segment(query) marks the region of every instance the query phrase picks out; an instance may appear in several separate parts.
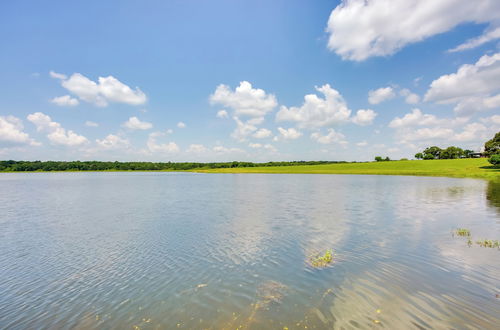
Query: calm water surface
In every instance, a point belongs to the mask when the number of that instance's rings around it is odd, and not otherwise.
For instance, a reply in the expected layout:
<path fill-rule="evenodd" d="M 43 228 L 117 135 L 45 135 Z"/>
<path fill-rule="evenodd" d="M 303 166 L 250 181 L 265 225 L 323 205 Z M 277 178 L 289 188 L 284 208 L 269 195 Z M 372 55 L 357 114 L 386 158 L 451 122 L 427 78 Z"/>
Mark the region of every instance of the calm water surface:
<path fill-rule="evenodd" d="M 377 176 L 150 173 L 26 173 L 28 174 L 0 174 L 0 329 L 93 329 L 127 329 L 135 326 L 145 329 L 197 328 L 224 329 L 343 328 L 497 328 L 500 321 L 500 250 L 466 245 L 466 239 L 452 236 L 451 231 L 458 227 L 470 228 L 474 238 L 500 239 L 500 184 L 469 179 Z M 320 269 L 309 267 L 309 255 L 332 248 L 336 259 L 331 267 Z"/>

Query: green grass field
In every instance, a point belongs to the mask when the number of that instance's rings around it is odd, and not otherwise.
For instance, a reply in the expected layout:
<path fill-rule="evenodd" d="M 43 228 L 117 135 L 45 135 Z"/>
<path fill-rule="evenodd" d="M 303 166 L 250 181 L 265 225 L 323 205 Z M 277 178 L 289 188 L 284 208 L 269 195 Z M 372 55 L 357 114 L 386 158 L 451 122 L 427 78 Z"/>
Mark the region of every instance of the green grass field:
<path fill-rule="evenodd" d="M 319 165 L 289 166 L 267 167 L 229 168 L 198 170 L 195 172 L 216 173 L 273 173 L 277 174 L 281 173 L 316 174 L 357 174 L 380 175 L 396 175 L 429 176 L 463 177 L 480 178 L 492 180 L 500 180 L 500 168 L 495 168 L 484 158 L 476 159 L 429 160 L 390 161 L 386 162 L 346 163 Z"/>

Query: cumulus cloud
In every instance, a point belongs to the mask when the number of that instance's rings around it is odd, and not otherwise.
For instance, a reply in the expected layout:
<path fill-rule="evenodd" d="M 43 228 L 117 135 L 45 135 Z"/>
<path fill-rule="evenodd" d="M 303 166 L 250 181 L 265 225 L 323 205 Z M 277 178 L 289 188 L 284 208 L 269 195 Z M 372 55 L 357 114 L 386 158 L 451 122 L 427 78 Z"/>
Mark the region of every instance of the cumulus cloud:
<path fill-rule="evenodd" d="M 295 129 L 296 128 L 291 128 L 285 129 L 281 127 L 278 127 L 278 130 L 282 139 L 289 140 L 293 140 L 298 138 L 302 136 L 302 133 Z"/>
<path fill-rule="evenodd" d="M 166 135 L 166 133 L 160 132 L 152 132 L 154 133 L 150 133 L 147 142 L 147 146 L 149 151 L 153 153 L 177 153 L 181 150 L 175 142 L 162 143 L 158 143 L 156 138 Z"/>
<path fill-rule="evenodd" d="M 220 119 L 226 118 L 230 117 L 229 116 L 227 111 L 225 110 L 219 110 L 216 115 L 217 118 L 222 118 Z"/>
<path fill-rule="evenodd" d="M 482 118 L 480 119 L 482 122 L 487 124 L 489 123 L 500 126 L 500 115 L 494 115 L 490 117 Z"/>
<path fill-rule="evenodd" d="M 323 144 L 332 144 L 334 143 L 342 145 L 347 145 L 347 140 L 346 142 L 345 137 L 342 133 L 338 132 L 331 128 L 330 127 L 327 131 L 329 132 L 325 135 L 320 134 L 322 133 L 316 132 L 312 133 L 310 137 L 317 142 Z"/>
<path fill-rule="evenodd" d="M 81 100 L 102 107 L 107 106 L 109 102 L 122 103 L 133 105 L 137 105 L 144 104 L 147 100 L 146 95 L 138 88 L 133 89 L 119 81 L 119 80 L 112 76 L 104 77 L 99 77 L 97 83 L 79 73 L 72 74 L 69 78 L 65 75 L 51 71 L 49 76 L 61 80 L 61 85 L 71 93 L 76 96 Z"/>
<path fill-rule="evenodd" d="M 296 122 L 299 127 L 308 128 L 316 128 L 341 123 L 347 122 L 351 113 L 344 99 L 338 91 L 326 84 L 320 87 L 316 87 L 316 90 L 324 95 L 324 98 L 319 97 L 315 94 L 309 94 L 304 97 L 304 103 L 299 107 L 290 107 L 282 106 L 276 116 L 276 121 L 287 121 Z"/>
<path fill-rule="evenodd" d="M 69 95 L 63 95 L 65 96 L 56 97 L 52 99 L 51 98 L 51 102 L 59 106 L 76 106 L 80 103 L 79 102 L 77 99 L 73 98 Z"/>
<path fill-rule="evenodd" d="M 460 117 L 452 119 L 448 118 L 438 118 L 437 116 L 423 113 L 418 109 L 413 109 L 411 113 L 406 114 L 402 118 L 396 117 L 389 123 L 389 127 L 396 129 L 396 137 L 397 143 L 411 145 L 415 145 L 423 146 L 431 144 L 448 144 L 454 142 L 462 144 L 467 142 L 466 146 L 477 148 L 481 145 L 495 133 L 500 129 L 500 115 L 497 119 L 495 116 L 480 119 L 481 123 L 476 122 L 468 123 L 468 118 L 464 117 Z"/>
<path fill-rule="evenodd" d="M 239 148 L 229 148 L 222 146 L 219 145 L 212 148 L 212 151 L 218 154 L 226 154 L 237 153 L 241 153 L 245 152 L 241 149 Z"/>
<path fill-rule="evenodd" d="M 370 104 L 378 104 L 387 100 L 391 99 L 395 97 L 395 93 L 393 88 L 391 87 L 385 87 L 374 90 L 370 90 L 369 93 L 368 100 Z"/>
<path fill-rule="evenodd" d="M 262 146 L 262 144 L 258 143 L 249 143 L 248 147 L 249 146 L 251 148 L 261 148 Z"/>
<path fill-rule="evenodd" d="M 356 146 L 360 147 L 364 147 L 368 145 L 369 144 L 365 141 L 361 141 L 357 143 L 356 142 Z"/>
<path fill-rule="evenodd" d="M 470 39 L 464 43 L 454 48 L 449 50 L 449 52 L 457 52 L 472 49 L 494 40 L 499 39 L 500 39 L 500 27 L 496 27 L 496 28 L 487 29 L 484 33 L 484 34 L 478 37 Z"/>
<path fill-rule="evenodd" d="M 6 147 L 24 145 L 29 145 L 33 146 L 40 145 L 39 143 L 29 137 L 29 135 L 23 131 L 24 128 L 22 122 L 19 118 L 12 116 L 0 116 L 0 145 Z"/>
<path fill-rule="evenodd" d="M 51 120 L 50 116 L 47 115 L 40 112 L 38 112 L 28 115 L 27 119 L 34 124 L 39 132 L 44 132 L 48 133 L 47 137 L 51 143 L 56 145 L 73 146 L 81 146 L 88 143 L 88 139 L 86 137 L 77 134 L 71 130 L 67 130 L 63 128 L 60 124 Z"/>
<path fill-rule="evenodd" d="M 191 153 L 196 153 L 198 154 L 207 152 L 208 150 L 204 145 L 198 144 L 191 144 L 186 151 L 186 152 Z"/>
<path fill-rule="evenodd" d="M 361 109 L 356 112 L 356 115 L 352 118 L 352 122 L 358 125 L 362 126 L 366 126 L 372 124 L 377 114 L 376 112 L 370 109 Z"/>
<path fill-rule="evenodd" d="M 237 125 L 231 136 L 240 141 L 244 141 L 247 136 L 257 130 L 256 125 L 262 124 L 266 114 L 272 111 L 277 105 L 277 101 L 275 96 L 267 93 L 261 89 L 253 88 L 251 84 L 247 81 L 242 81 L 238 87 L 233 91 L 229 86 L 222 84 L 218 86 L 213 94 L 209 98 L 211 104 L 219 104 L 233 110 L 233 118 Z M 216 116 L 223 118 L 228 115 L 226 110 L 220 110 Z"/>
<path fill-rule="evenodd" d="M 389 127 L 393 128 L 397 128 L 418 125 L 426 126 L 429 125 L 435 125 L 441 123 L 435 115 L 428 114 L 424 114 L 420 109 L 413 109 L 411 113 L 405 114 L 402 118 L 396 117 L 389 123 Z"/>
<path fill-rule="evenodd" d="M 414 43 L 443 32 L 449 31 L 458 25 L 465 22 L 482 23 L 489 23 L 498 21 L 500 9 L 500 2 L 496 0 L 481 0 L 475 1 L 461 0 L 345 0 L 333 10 L 329 18 L 326 29 L 329 34 L 328 48 L 336 53 L 344 59 L 362 61 L 373 56 L 386 56 L 396 52 L 408 44 Z"/>
<path fill-rule="evenodd" d="M 246 140 L 247 136 L 251 134 L 257 130 L 257 127 L 249 121 L 245 121 L 245 122 L 241 121 L 238 117 L 233 117 L 237 125 L 235 129 L 231 134 L 231 137 L 241 142 Z"/>
<path fill-rule="evenodd" d="M 271 94 L 267 94 L 264 90 L 253 88 L 251 83 L 247 81 L 242 81 L 238 87 L 233 91 L 229 86 L 222 84 L 217 87 L 215 91 L 210 97 L 210 102 L 213 104 L 220 104 L 228 108 L 233 109 L 235 115 L 241 117 L 263 118 L 268 113 L 274 109 L 277 105 L 276 97 Z"/>
<path fill-rule="evenodd" d="M 186 124 L 182 122 L 178 122 L 177 125 L 178 128 L 185 128 L 186 126 Z"/>
<path fill-rule="evenodd" d="M 431 101 L 444 104 L 456 104 L 454 111 L 459 115 L 465 116 L 476 112 L 500 107 L 500 52 L 492 55 L 484 55 L 474 64 L 466 64 L 461 66 L 456 73 L 444 75 L 433 81 L 425 96 L 425 101 Z"/>
<path fill-rule="evenodd" d="M 85 126 L 90 127 L 98 127 L 99 125 L 98 123 L 91 121 L 86 121 L 85 124 Z"/>
<path fill-rule="evenodd" d="M 153 126 L 151 123 L 147 122 L 140 121 L 137 117 L 133 116 L 134 117 L 130 117 L 127 121 L 122 124 L 122 128 L 123 127 L 133 130 L 147 130 L 152 128 Z"/>
<path fill-rule="evenodd" d="M 420 102 L 420 96 L 414 93 L 413 93 L 408 89 L 403 89 L 401 90 L 400 91 L 400 96 L 406 97 L 405 98 L 405 102 L 408 104 L 416 104 Z"/>
<path fill-rule="evenodd" d="M 110 134 L 103 139 L 102 140 L 98 139 L 96 140 L 96 144 L 101 148 L 107 150 L 109 150 L 126 149 L 130 147 L 130 143 L 128 139 L 124 139 L 116 135 Z"/>
<path fill-rule="evenodd" d="M 261 128 L 252 135 L 254 138 L 261 139 L 270 137 L 272 134 L 273 133 L 269 130 L 264 128 Z"/>

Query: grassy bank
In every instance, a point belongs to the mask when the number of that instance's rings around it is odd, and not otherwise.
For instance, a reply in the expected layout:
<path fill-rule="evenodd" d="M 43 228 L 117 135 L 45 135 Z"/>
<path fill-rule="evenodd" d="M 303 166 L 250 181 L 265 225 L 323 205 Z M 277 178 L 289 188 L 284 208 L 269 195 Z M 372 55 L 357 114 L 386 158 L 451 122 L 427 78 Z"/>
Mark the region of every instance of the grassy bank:
<path fill-rule="evenodd" d="M 382 175 L 403 175 L 426 176 L 464 177 L 477 178 L 481 178 L 493 180 L 500 180 L 500 168 L 495 168 L 484 158 L 476 159 L 427 160 L 392 161 L 386 162 L 350 163 L 316 165 L 294 166 L 264 167 L 232 168 L 225 168 L 201 170 L 195 172 L 218 173 L 281 173 L 324 174 L 359 174 Z"/>

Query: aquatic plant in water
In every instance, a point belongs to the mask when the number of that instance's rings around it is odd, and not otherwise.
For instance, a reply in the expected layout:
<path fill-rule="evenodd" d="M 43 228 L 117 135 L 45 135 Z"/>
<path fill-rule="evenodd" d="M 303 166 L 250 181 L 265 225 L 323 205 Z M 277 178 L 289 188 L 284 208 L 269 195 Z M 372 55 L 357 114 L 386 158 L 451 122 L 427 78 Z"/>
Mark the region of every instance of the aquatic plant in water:
<path fill-rule="evenodd" d="M 458 236 L 466 237 L 470 237 L 471 235 L 470 230 L 468 229 L 463 228 L 459 228 L 455 230 L 454 233 L 455 234 Z"/>
<path fill-rule="evenodd" d="M 476 241 L 476 243 L 482 247 L 493 248 L 499 248 L 500 250 L 500 241 L 496 240 L 492 240 L 485 239 L 481 240 Z"/>
<path fill-rule="evenodd" d="M 318 268 L 322 268 L 327 266 L 333 262 L 333 255 L 332 250 L 328 250 L 322 255 L 312 256 L 310 259 L 310 263 L 312 267 Z"/>

